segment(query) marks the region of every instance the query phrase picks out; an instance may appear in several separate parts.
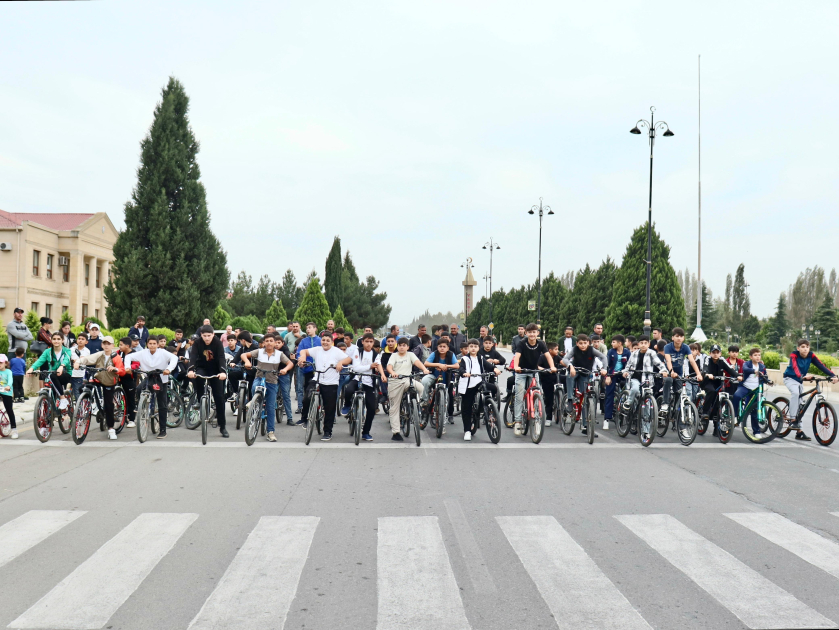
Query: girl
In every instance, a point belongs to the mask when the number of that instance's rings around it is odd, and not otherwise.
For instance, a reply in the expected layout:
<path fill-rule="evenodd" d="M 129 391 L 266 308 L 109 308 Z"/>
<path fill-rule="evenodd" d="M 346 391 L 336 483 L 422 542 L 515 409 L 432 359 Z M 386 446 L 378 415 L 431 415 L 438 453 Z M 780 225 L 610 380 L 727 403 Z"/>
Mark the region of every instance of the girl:
<path fill-rule="evenodd" d="M 14 398 L 13 397 L 13 376 L 9 366 L 9 362 L 5 354 L 0 354 L 0 399 L 2 399 L 5 410 L 10 422 L 12 439 L 18 439 L 18 434 L 16 430 L 16 422 L 13 407 Z"/>

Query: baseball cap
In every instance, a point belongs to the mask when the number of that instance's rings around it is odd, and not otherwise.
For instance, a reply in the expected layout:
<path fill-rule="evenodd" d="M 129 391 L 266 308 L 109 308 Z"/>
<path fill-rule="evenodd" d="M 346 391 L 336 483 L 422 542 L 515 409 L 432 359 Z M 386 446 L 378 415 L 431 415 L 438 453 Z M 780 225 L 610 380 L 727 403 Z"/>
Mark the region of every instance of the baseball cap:
<path fill-rule="evenodd" d="M 720 351 L 721 353 L 721 347 L 717 344 L 711 345 L 710 352 L 716 351 Z"/>
<path fill-rule="evenodd" d="M 111 336 L 105 336 L 101 338 L 102 343 L 108 342 L 112 344 L 115 342 Z"/>
<path fill-rule="evenodd" d="M 24 311 L 22 308 L 18 307 L 14 309 L 14 313 L 24 313 Z"/>
<path fill-rule="evenodd" d="M 129 336 L 132 340 L 139 340 L 140 338 L 140 336 L 136 333 L 130 333 Z"/>
<path fill-rule="evenodd" d="M 93 329 L 101 330 L 99 325 L 98 324 L 94 322 L 93 324 L 92 322 L 89 328 L 92 330 Z"/>
<path fill-rule="evenodd" d="M 6 355 L 4 354 L 0 354 L 0 362 L 8 362 L 8 359 Z"/>

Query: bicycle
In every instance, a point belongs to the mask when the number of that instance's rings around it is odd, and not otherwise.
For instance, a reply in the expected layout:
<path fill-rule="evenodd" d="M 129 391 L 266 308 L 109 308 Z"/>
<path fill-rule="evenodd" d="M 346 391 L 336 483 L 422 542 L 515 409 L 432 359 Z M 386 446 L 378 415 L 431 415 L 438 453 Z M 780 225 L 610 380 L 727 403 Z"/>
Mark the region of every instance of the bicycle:
<path fill-rule="evenodd" d="M 36 372 L 44 381 L 44 386 L 39 390 L 36 400 L 33 417 L 33 423 L 36 436 L 40 442 L 45 443 L 51 438 L 53 423 L 57 418 L 61 432 L 65 434 L 69 432 L 71 420 L 74 414 L 74 407 L 72 394 L 66 391 L 62 392 L 52 379 L 55 372 L 45 371 Z"/>
<path fill-rule="evenodd" d="M 244 373 L 239 382 L 235 402 L 231 404 L 231 408 L 235 406 L 236 420 L 236 429 L 239 430 L 244 422 L 250 398 L 250 385 L 247 374 L 255 368 L 243 368 Z"/>
<path fill-rule="evenodd" d="M 694 377 L 673 377 L 674 386 L 680 384 L 678 402 L 670 405 L 667 414 L 660 414 L 657 433 L 658 437 L 662 437 L 666 434 L 668 427 L 672 426 L 682 444 L 688 446 L 694 442 L 699 430 L 699 412 L 687 393 L 686 383 L 698 383 Z M 660 396 L 656 399 L 660 409 L 664 397 Z M 671 390 L 671 404 L 673 399 Z M 662 432 L 662 423 L 664 427 Z"/>
<path fill-rule="evenodd" d="M 493 377 L 495 373 L 485 373 L 481 374 L 475 374 L 470 378 L 480 378 L 479 391 L 475 397 L 473 404 L 472 416 L 476 431 L 480 426 L 482 416 L 490 440 L 493 444 L 497 444 L 500 439 L 500 423 L 497 405 L 492 393 L 487 384 L 487 379 Z"/>
<path fill-rule="evenodd" d="M 72 437 L 75 444 L 79 445 L 83 443 L 87 436 L 90 426 L 91 416 L 95 414 L 101 430 L 105 429 L 104 404 L 104 395 L 101 388 L 101 384 L 92 378 L 85 378 L 82 390 L 76 403 L 73 419 L 73 429 Z M 121 385 L 116 385 L 113 392 L 114 414 L 114 430 L 118 435 L 123 429 L 126 422 L 126 406 L 124 393 Z M 98 373 L 100 368 L 84 368 L 85 373 Z"/>
<path fill-rule="evenodd" d="M 554 402 L 553 417 L 555 425 L 561 428 L 562 424 L 562 419 L 566 411 L 566 406 L 567 402 L 566 398 L 565 381 L 565 377 L 567 373 L 567 369 L 565 370 L 558 370 L 557 375 L 557 382 L 554 386 Z"/>
<path fill-rule="evenodd" d="M 440 439 L 444 433 L 447 420 L 448 392 L 449 385 L 444 380 L 443 374 L 440 374 L 435 381 L 433 392 L 426 398 L 426 405 L 422 412 L 421 428 L 424 430 L 432 418 L 437 438 Z"/>
<path fill-rule="evenodd" d="M 810 381 L 815 383 L 815 388 L 805 392 L 800 396 L 799 409 L 795 418 L 791 420 L 789 416 L 789 397 L 778 397 L 772 401 L 781 413 L 776 433 L 778 437 L 786 437 L 793 427 L 793 423 L 799 423 L 803 421 L 804 414 L 815 398 L 816 402 L 813 413 L 813 430 L 814 436 L 820 445 L 829 446 L 834 442 L 837 434 L 837 417 L 834 409 L 821 392 L 822 383 L 831 379 L 823 377 L 815 377 Z M 801 404 L 804 398 L 808 398 L 805 404 Z"/>
<path fill-rule="evenodd" d="M 596 407 L 598 403 L 599 397 L 595 390 L 594 379 L 590 378 L 587 382 L 585 391 L 581 392 L 575 387 L 572 407 L 567 409 L 567 412 L 558 417 L 561 424 L 561 429 L 565 435 L 571 435 L 577 422 L 587 430 L 588 444 L 593 444 L 596 433 Z M 576 368 L 577 373 L 583 375 L 592 375 L 592 371 L 582 368 Z M 587 421 L 587 426 L 583 426 L 584 416 Z"/>
<path fill-rule="evenodd" d="M 152 410 L 154 399 L 152 392 L 160 391 L 162 384 L 160 377 L 162 370 L 141 371 L 137 369 L 133 371 L 144 376 L 138 385 L 138 390 L 142 388 L 137 400 L 137 409 L 135 422 L 138 441 L 143 444 L 148 438 L 149 428 L 153 434 L 157 434 L 160 428 L 159 415 L 159 409 Z M 167 420 L 167 427 L 170 425 Z"/>
<path fill-rule="evenodd" d="M 640 443 L 645 447 L 651 446 L 656 436 L 657 430 L 658 406 L 653 392 L 652 383 L 641 381 L 641 391 L 632 407 L 627 407 L 631 389 L 631 375 L 624 373 L 625 384 L 619 399 L 619 405 L 616 409 L 617 419 L 617 432 L 620 437 L 624 437 L 629 433 L 638 434 Z M 641 375 L 651 375 L 656 373 L 643 371 Z"/>
<path fill-rule="evenodd" d="M 729 382 L 738 380 L 734 377 L 724 376 L 714 376 L 706 375 L 702 378 L 720 381 L 721 383 L 717 389 L 718 397 L 717 406 L 717 431 L 718 437 L 721 443 L 725 444 L 730 441 L 737 423 L 737 417 L 729 394 L 724 389 Z M 706 420 L 706 426 L 711 419 Z"/>
<path fill-rule="evenodd" d="M 741 426 L 744 436 L 751 442 L 761 444 L 773 440 L 777 435 L 783 421 L 783 413 L 774 403 L 767 400 L 764 396 L 764 383 L 772 385 L 772 381 L 760 374 L 758 379 L 759 385 L 751 394 L 748 401 L 744 401 L 739 410 L 737 422 Z M 761 439 L 755 437 L 749 416 L 754 412 L 757 416 L 757 420 L 761 435 Z"/>
<path fill-rule="evenodd" d="M 365 393 L 360 384 L 354 393 L 350 406 L 350 412 L 347 416 L 350 435 L 354 437 L 355 444 L 359 445 L 361 440 L 363 427 L 366 415 L 366 402 Z M 373 374 L 366 374 L 349 371 L 348 373 L 353 376 L 371 376 L 373 389 L 378 392 L 378 387 L 376 381 L 380 376 Z"/>
<path fill-rule="evenodd" d="M 410 436 L 411 429 L 413 426 L 416 444 L 419 447 L 421 443 L 419 401 L 415 383 L 415 378 L 421 378 L 424 374 L 413 374 L 409 375 L 401 375 L 391 376 L 390 379 L 409 379 L 408 388 L 403 394 L 400 403 L 400 427 L 403 434 L 406 438 Z"/>
<path fill-rule="evenodd" d="M 254 442 L 259 431 L 264 436 L 266 432 L 267 417 L 263 412 L 265 394 L 267 390 L 265 383 L 265 375 L 272 374 L 278 374 L 279 370 L 263 370 L 257 368 L 253 396 L 247 406 L 247 419 L 245 425 L 245 440 L 247 445 L 251 446 Z M 256 379 L 261 379 L 261 382 L 256 383 Z M 259 374 L 263 375 L 261 378 Z"/>
<path fill-rule="evenodd" d="M 213 428 L 217 427 L 215 406 L 209 383 L 205 383 L 204 391 L 199 402 L 199 418 L 201 427 L 202 439 L 202 444 L 206 446 L 208 435 L 209 425 L 212 423 Z M 207 376 L 195 373 L 195 377 L 208 381 L 218 377 L 218 374 Z"/>
<path fill-rule="evenodd" d="M 523 410 L 521 434 L 526 435 L 530 432 L 532 443 L 537 444 L 541 442 L 544 432 L 545 415 L 543 394 L 540 381 L 536 376 L 543 370 L 515 369 L 511 370 L 517 374 L 531 375 L 522 400 Z"/>
<path fill-rule="evenodd" d="M 318 435 L 322 435 L 322 428 L 325 418 L 325 412 L 320 391 L 320 379 L 314 381 L 315 385 L 313 390 L 310 395 L 309 414 L 307 421 L 305 433 L 305 443 L 307 446 L 310 442 L 315 428 L 317 429 Z M 334 370 L 334 366 L 330 366 L 324 371 L 313 370 L 315 374 L 323 374 L 327 372 L 331 369 Z"/>

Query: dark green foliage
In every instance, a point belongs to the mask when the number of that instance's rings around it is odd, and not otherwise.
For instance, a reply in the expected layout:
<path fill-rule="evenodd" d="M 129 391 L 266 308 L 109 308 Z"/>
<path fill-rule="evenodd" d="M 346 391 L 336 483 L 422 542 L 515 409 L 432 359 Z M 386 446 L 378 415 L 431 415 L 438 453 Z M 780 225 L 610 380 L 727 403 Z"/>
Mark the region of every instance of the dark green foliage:
<path fill-rule="evenodd" d="M 344 313 L 347 319 L 356 331 L 370 325 L 374 330 L 386 325 L 392 308 L 385 302 L 388 293 L 378 292 L 379 282 L 372 275 L 367 277 L 365 282 L 361 282 L 348 251 L 344 257 L 342 268 L 343 300 L 341 304 Z"/>
<path fill-rule="evenodd" d="M 248 332 L 261 334 L 264 332 L 264 328 L 263 324 L 258 317 L 251 315 L 246 316 L 240 316 L 234 317 L 230 323 L 234 329 L 239 328 Z"/>
<path fill-rule="evenodd" d="M 277 287 L 266 274 L 260 277 L 256 286 L 253 285 L 251 276 L 241 270 L 232 286 L 232 296 L 227 300 L 227 305 L 233 315 L 253 315 L 259 318 L 263 317 L 274 301 Z"/>
<path fill-rule="evenodd" d="M 325 268 L 324 291 L 330 310 L 334 311 L 337 307 L 343 303 L 343 270 L 341 254 L 341 244 L 340 237 L 335 236 L 330 250 L 326 260 Z"/>
<path fill-rule="evenodd" d="M 287 269 L 279 286 L 277 286 L 277 297 L 281 299 L 286 313 L 294 313 L 298 308 L 303 295 L 306 289 L 297 285 L 296 279 L 295 275 L 291 269 Z"/>
<path fill-rule="evenodd" d="M 352 327 L 350 323 L 346 318 L 340 304 L 335 311 L 332 317 L 333 321 L 334 321 L 335 329 L 342 328 L 346 331 L 355 332 Z"/>
<path fill-rule="evenodd" d="M 612 299 L 604 325 L 609 334 L 621 333 L 638 335 L 643 333 L 643 326 L 645 305 L 647 230 L 646 224 L 635 229 L 620 267 L 615 274 Z M 653 228 L 652 239 L 651 309 L 652 326 L 668 331 L 675 327 L 684 327 L 686 318 L 684 302 L 675 271 L 669 261 L 670 249 Z"/>
<path fill-rule="evenodd" d="M 787 318 L 787 307 L 785 294 L 781 293 L 778 300 L 775 314 L 771 319 L 772 326 L 767 336 L 767 343 L 775 345 L 779 345 L 789 329 L 789 324 Z"/>
<path fill-rule="evenodd" d="M 322 292 L 317 278 L 314 276 L 308 285 L 300 305 L 294 317 L 295 320 L 300 321 L 303 327 L 309 322 L 314 322 L 319 330 L 325 329 L 328 321 L 331 317 L 328 304 L 325 297 Z"/>
<path fill-rule="evenodd" d="M 717 327 L 717 314 L 713 303 L 711 293 L 703 281 L 701 290 L 702 310 L 702 330 L 708 335 Z M 689 315 L 687 331 L 689 335 L 696 327 L 697 312 L 695 310 Z"/>
<path fill-rule="evenodd" d="M 825 348 L 831 340 L 835 340 L 839 335 L 839 321 L 837 321 L 837 311 L 833 304 L 833 298 L 829 291 L 825 289 L 822 302 L 818 307 L 814 315 L 812 322 L 814 332 L 810 333 L 811 344 L 815 347 L 815 330 L 820 330 L 819 342 L 818 344 L 820 349 Z"/>
<path fill-rule="evenodd" d="M 38 333 L 41 326 L 40 318 L 37 312 L 33 310 L 29 310 L 24 317 L 24 322 L 29 330 L 32 334 L 33 338 L 30 344 L 37 341 Z"/>
<path fill-rule="evenodd" d="M 288 317 L 280 300 L 275 300 L 265 314 L 264 321 L 265 325 L 273 325 L 276 327 L 282 327 L 287 326 Z"/>
<path fill-rule="evenodd" d="M 747 285 L 744 275 L 744 264 L 740 263 L 736 271 L 732 286 L 731 297 L 731 305 L 730 324 L 734 333 L 745 335 L 744 325 L 751 315 L 750 310 L 750 301 L 747 289 Z"/>
<path fill-rule="evenodd" d="M 200 170 L 196 161 L 199 145 L 189 125 L 188 112 L 189 100 L 180 82 L 171 76 L 154 113 L 154 119 L 148 134 L 141 143 L 141 161 L 132 198 L 125 206 L 125 227 L 115 243 L 111 282 L 103 288 L 108 301 L 107 318 L 113 327 L 132 325 L 137 314 L 143 314 L 149 322 L 172 327 L 194 325 L 211 313 L 227 290 L 229 279 L 226 255 L 210 228 L 204 187 L 200 180 Z"/>
<path fill-rule="evenodd" d="M 223 306 L 219 304 L 214 311 L 211 320 L 213 327 L 217 330 L 226 328 L 226 326 L 231 324 L 232 316 L 229 312 L 225 310 Z"/>

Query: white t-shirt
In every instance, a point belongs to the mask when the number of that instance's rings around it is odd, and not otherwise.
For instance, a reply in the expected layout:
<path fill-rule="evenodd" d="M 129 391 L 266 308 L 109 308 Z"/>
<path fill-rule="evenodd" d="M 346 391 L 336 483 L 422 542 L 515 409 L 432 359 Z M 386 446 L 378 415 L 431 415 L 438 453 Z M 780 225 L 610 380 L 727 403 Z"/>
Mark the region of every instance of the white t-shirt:
<path fill-rule="evenodd" d="M 404 356 L 400 356 L 398 353 L 392 353 L 387 365 L 396 374 L 402 376 L 411 375 L 414 362 L 418 360 L 415 354 L 411 352 L 406 352 Z"/>
<path fill-rule="evenodd" d="M 480 357 L 473 357 L 469 355 L 461 358 L 461 363 L 469 374 L 474 375 L 483 374 Z M 462 395 L 466 393 L 467 389 L 476 387 L 481 384 L 481 379 L 473 376 L 469 378 L 461 378 L 458 383 L 458 392 Z"/>
<path fill-rule="evenodd" d="M 569 338 L 565 337 L 567 338 L 563 338 L 564 346 L 564 352 L 567 353 L 571 351 L 571 349 L 575 347 L 575 344 L 573 338 Z"/>
<path fill-rule="evenodd" d="M 79 351 L 78 346 L 74 346 L 71 350 L 71 355 L 74 362 L 82 357 L 89 356 L 91 351 L 86 347 L 80 350 Z M 71 377 L 79 378 L 85 376 L 85 371 L 83 368 L 78 370 L 72 370 Z"/>
<path fill-rule="evenodd" d="M 352 367 L 353 371 L 364 373 L 372 373 L 372 366 L 374 363 L 378 363 L 378 356 L 375 362 L 373 359 L 374 353 L 373 349 L 370 351 L 363 351 L 359 353 L 357 352 L 355 357 L 353 359 Z M 362 385 L 372 386 L 373 382 L 371 376 L 362 376 L 361 381 Z"/>
<path fill-rule="evenodd" d="M 329 367 L 335 367 L 340 360 L 347 358 L 347 354 L 333 346 L 329 351 L 325 351 L 320 345 L 306 350 L 308 355 L 312 359 L 316 371 L 325 371 Z M 339 382 L 339 371 L 335 370 L 329 370 L 322 374 L 316 374 L 314 379 L 318 381 L 323 385 L 337 385 Z"/>

